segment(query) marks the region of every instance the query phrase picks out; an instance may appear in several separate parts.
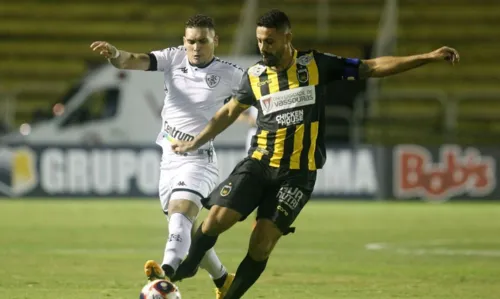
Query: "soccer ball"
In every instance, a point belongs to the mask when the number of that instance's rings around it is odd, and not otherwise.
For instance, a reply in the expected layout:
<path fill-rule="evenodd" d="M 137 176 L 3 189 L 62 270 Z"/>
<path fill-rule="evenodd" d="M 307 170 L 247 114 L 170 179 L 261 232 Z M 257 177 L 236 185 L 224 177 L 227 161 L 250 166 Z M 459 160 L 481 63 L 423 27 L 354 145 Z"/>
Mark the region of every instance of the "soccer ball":
<path fill-rule="evenodd" d="M 177 286 L 170 282 L 166 280 L 158 279 L 160 280 L 155 280 L 145 285 L 141 291 L 139 299 L 181 299 L 181 295 Z"/>

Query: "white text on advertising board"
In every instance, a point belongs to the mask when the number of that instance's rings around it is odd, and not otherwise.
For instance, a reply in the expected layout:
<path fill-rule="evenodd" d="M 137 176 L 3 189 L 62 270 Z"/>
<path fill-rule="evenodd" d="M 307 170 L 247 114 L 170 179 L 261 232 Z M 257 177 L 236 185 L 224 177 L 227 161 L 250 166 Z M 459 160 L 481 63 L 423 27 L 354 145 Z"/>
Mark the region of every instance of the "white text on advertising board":
<path fill-rule="evenodd" d="M 364 148 L 365 149 L 353 150 L 349 149 L 327 150 L 327 160 L 323 169 L 319 170 L 313 195 L 347 196 L 355 196 L 359 195 L 366 196 L 374 196 L 378 189 L 378 184 L 376 168 L 372 149 Z M 219 151 L 218 152 L 218 158 L 220 173 L 220 178 L 225 178 L 230 174 L 234 167 L 245 155 L 244 151 L 229 150 Z"/>
<path fill-rule="evenodd" d="M 139 151 L 124 149 L 115 150 L 109 149 L 95 149 L 91 150 L 79 149 L 70 149 L 66 150 L 53 148 L 43 152 L 40 158 L 40 175 L 42 188 L 49 194 L 57 194 L 64 193 L 73 194 L 78 193 L 82 194 L 95 193 L 99 195 L 118 194 L 129 194 L 133 179 L 138 190 L 146 195 L 157 193 L 158 185 L 160 157 L 157 151 L 148 149 Z"/>
<path fill-rule="evenodd" d="M 16 174 L 4 175 L 6 182 L 0 192 L 6 195 L 30 196 L 32 190 L 38 190 L 36 196 L 43 196 L 51 195 L 60 196 L 157 196 L 160 170 L 161 153 L 160 149 L 151 147 L 138 149 L 126 148 L 49 148 L 33 149 L 31 159 L 20 159 L 19 167 L 14 167 L 17 171 L 3 171 Z M 357 150 L 345 149 L 327 149 L 327 160 L 325 166 L 319 171 L 313 194 L 317 196 L 333 196 L 342 198 L 344 196 L 374 196 L 378 189 L 377 175 L 373 153 L 368 147 Z M 218 149 L 217 153 L 220 178 L 226 178 L 231 172 L 236 164 L 247 155 L 244 150 L 236 149 Z M 22 182 L 27 181 L 34 182 L 21 193 L 14 194 L 8 184 L 16 177 L 25 178 Z M 34 164 L 39 161 L 38 167 Z"/>
<path fill-rule="evenodd" d="M 333 194 L 337 196 L 345 195 L 350 196 L 363 195 L 370 196 L 375 195 L 378 189 L 378 185 L 376 168 L 373 153 L 369 148 L 355 150 L 346 149 L 332 150 L 327 150 L 327 160 L 322 170 L 318 171 L 318 176 L 315 188 L 315 193 Z"/>

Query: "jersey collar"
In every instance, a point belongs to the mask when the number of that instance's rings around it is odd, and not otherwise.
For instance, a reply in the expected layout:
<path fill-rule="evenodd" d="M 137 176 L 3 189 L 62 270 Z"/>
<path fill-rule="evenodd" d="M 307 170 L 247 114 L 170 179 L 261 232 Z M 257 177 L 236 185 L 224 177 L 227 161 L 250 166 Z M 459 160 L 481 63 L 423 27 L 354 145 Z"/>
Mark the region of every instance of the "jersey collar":
<path fill-rule="evenodd" d="M 190 66 L 195 68 L 202 69 L 206 68 L 212 64 L 216 59 L 215 55 L 210 62 L 205 65 L 201 66 L 192 65 L 189 60 L 190 59 L 187 59 L 188 63 Z"/>
<path fill-rule="evenodd" d="M 296 60 L 298 52 L 296 49 L 293 49 L 293 53 L 291 63 L 284 69 L 278 72 L 285 72 L 289 69 L 295 64 L 296 64 Z M 266 67 L 268 70 L 269 71 L 276 72 L 273 70 L 268 66 L 267 67 L 262 61 L 262 65 L 266 66 Z"/>

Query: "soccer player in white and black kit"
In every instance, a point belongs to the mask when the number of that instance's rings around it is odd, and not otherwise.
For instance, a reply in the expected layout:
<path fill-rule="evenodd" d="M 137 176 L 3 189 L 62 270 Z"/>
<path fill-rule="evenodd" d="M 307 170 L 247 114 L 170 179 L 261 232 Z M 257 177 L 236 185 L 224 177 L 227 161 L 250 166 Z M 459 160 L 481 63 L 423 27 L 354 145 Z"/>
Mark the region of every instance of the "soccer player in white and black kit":
<path fill-rule="evenodd" d="M 169 234 L 161 267 L 155 261 L 147 261 L 145 267 L 146 274 L 150 280 L 162 278 L 171 278 L 181 262 L 187 254 L 191 243 L 191 228 L 202 206 L 201 199 L 207 197 L 217 185 L 219 180 L 217 160 L 211 140 L 195 151 L 180 156 L 171 150 L 171 142 L 175 140 L 189 141 L 199 134 L 213 116 L 233 94 L 233 87 L 238 86 L 244 71 L 234 64 L 223 61 L 214 56 L 214 49 L 218 43 L 218 38 L 215 33 L 213 19 L 203 15 L 195 15 L 186 22 L 185 27 L 184 45 L 151 52 L 147 54 L 131 53 L 121 50 L 104 41 L 97 41 L 91 44 L 92 50 L 109 59 L 111 64 L 120 69 L 126 69 L 164 72 L 165 81 L 164 85 L 165 97 L 162 113 L 162 129 L 156 141 L 163 149 L 159 187 L 160 200 L 163 209 L 169 220 Z M 201 266 L 209 272 L 217 287 L 216 298 L 223 298 L 233 279 L 233 275 L 228 273 L 212 249 L 205 256 Z"/>

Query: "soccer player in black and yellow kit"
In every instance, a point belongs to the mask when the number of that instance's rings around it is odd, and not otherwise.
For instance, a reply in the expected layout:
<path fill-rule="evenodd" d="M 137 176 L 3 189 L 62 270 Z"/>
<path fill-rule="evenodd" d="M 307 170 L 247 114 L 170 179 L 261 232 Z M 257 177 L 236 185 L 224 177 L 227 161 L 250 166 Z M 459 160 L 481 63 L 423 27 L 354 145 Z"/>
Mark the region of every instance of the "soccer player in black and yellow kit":
<path fill-rule="evenodd" d="M 257 223 L 252 233 L 248 253 L 238 268 L 235 278 L 224 299 L 239 299 L 253 285 L 265 268 L 269 256 L 280 237 L 292 231 L 290 226 L 308 201 L 314 188 L 316 173 L 325 164 L 326 154 L 324 141 L 325 121 L 325 103 L 332 98 L 323 93 L 323 87 L 333 80 L 353 80 L 394 75 L 432 62 L 447 61 L 453 64 L 460 59 L 456 50 L 446 47 L 424 54 L 402 57 L 383 57 L 366 60 L 344 58 L 315 51 L 298 51 L 291 45 L 292 35 L 290 22 L 286 14 L 278 10 L 272 10 L 258 19 L 256 34 L 263 60 L 248 69 L 229 103 L 220 109 L 205 128 L 192 142 L 177 142 L 171 146 L 177 153 L 186 153 L 194 150 L 220 133 L 236 120 L 240 114 L 250 106 L 255 106 L 258 110 L 257 124 L 258 128 L 247 157 L 238 164 L 228 178 L 214 190 L 204 204 L 211 211 L 193 238 L 188 256 L 179 268 L 173 279 L 178 280 L 195 275 L 200 260 L 207 250 L 214 246 L 218 236 L 239 221 L 244 219 L 257 207 Z"/>

